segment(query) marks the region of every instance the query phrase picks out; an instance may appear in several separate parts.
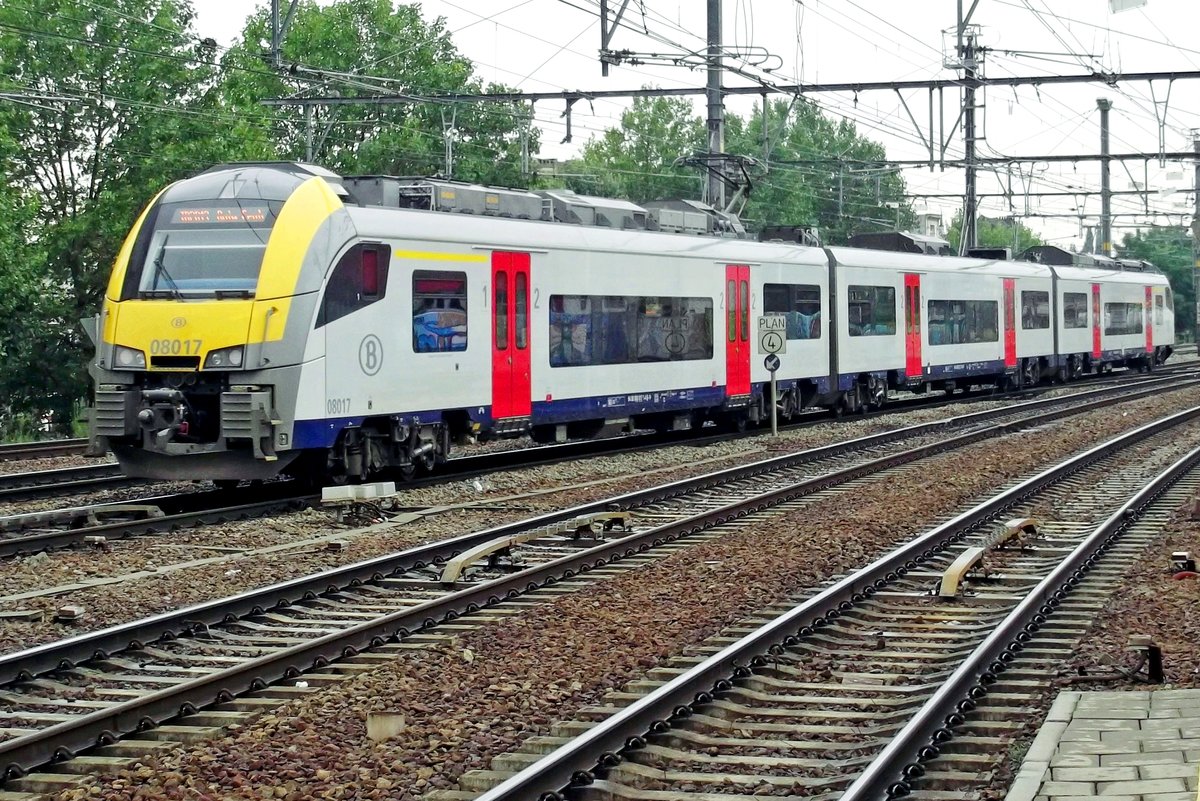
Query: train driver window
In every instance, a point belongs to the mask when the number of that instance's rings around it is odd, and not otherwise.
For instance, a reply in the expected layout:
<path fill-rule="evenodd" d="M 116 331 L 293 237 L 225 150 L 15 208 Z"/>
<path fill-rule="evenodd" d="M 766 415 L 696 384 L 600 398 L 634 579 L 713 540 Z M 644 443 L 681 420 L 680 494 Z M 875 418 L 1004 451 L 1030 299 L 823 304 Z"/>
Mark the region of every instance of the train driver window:
<path fill-rule="evenodd" d="M 1166 308 L 1173 311 L 1174 308 L 1173 303 L 1173 296 L 1171 287 L 1166 287 L 1165 290 L 1166 304 Z"/>
<path fill-rule="evenodd" d="M 896 293 L 894 287 L 880 286 L 860 286 L 850 285 L 848 289 L 848 324 L 850 336 L 871 336 L 892 335 L 896 334 Z M 909 329 L 911 334 L 912 321 L 910 316 Z"/>
<path fill-rule="evenodd" d="M 1154 322 L 1155 325 L 1162 325 L 1164 321 L 1164 303 L 1162 295 L 1156 295 L 1154 298 L 1154 305 L 1155 309 Z"/>
<path fill-rule="evenodd" d="M 344 254 L 333 269 L 326 284 L 325 293 L 318 315 L 316 328 L 323 326 L 368 306 L 383 298 L 386 294 L 390 247 L 378 244 L 360 244 L 353 247 Z"/>
<path fill-rule="evenodd" d="M 1088 329 L 1088 313 L 1089 303 L 1087 293 L 1066 292 L 1063 296 L 1063 328 L 1068 329 Z"/>
<path fill-rule="evenodd" d="M 467 278 L 464 272 L 415 270 L 413 274 L 413 298 L 412 302 L 413 348 L 415 353 L 465 351 L 467 347 Z"/>
<path fill-rule="evenodd" d="M 1021 328 L 1027 330 L 1048 329 L 1050 325 L 1049 292 L 1044 291 L 1022 291 L 1021 296 L 1022 313 L 1021 322 Z"/>
<path fill-rule="evenodd" d="M 786 317 L 786 339 L 793 340 L 820 339 L 821 333 L 822 304 L 820 287 L 816 285 L 769 284 L 763 285 L 763 314 L 777 314 Z"/>

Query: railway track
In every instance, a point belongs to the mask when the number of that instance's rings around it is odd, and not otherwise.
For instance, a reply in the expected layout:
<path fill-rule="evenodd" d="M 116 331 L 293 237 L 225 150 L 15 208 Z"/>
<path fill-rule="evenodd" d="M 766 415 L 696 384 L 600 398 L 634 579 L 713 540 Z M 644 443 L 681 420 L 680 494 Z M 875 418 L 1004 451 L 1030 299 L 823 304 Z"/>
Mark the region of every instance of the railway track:
<path fill-rule="evenodd" d="M 685 431 L 609 438 L 454 457 L 435 476 L 411 481 L 406 485 L 415 487 L 439 482 L 448 477 L 505 470 L 517 467 L 603 454 L 637 451 L 686 442 L 699 446 L 739 436 L 755 436 L 758 430 L 741 434 L 689 432 Z M 105 463 L 0 475 L 0 503 L 13 503 L 48 497 L 67 496 L 126 487 L 149 485 L 150 480 L 125 477 L 116 463 Z M 862 415 L 868 417 L 927 408 L 938 408 L 972 399 L 1033 398 L 1062 386 L 1047 385 L 1000 394 L 989 389 L 961 392 L 952 396 L 936 395 L 910 396 L 892 400 L 882 408 Z M 1152 378 L 1131 378 L 1129 373 L 1089 375 L 1082 378 L 1075 385 L 1099 387 L 1129 385 L 1181 376 L 1198 371 L 1195 362 L 1158 368 Z M 0 446 L 0 461 L 61 455 L 75 451 L 56 452 L 52 446 L 67 448 L 87 440 L 64 440 L 47 443 L 20 443 Z M 806 411 L 790 422 L 782 421 L 781 430 L 789 430 L 818 424 L 835 416 L 831 411 Z M 3 456 L 5 447 L 10 449 L 11 456 Z"/>
<path fill-rule="evenodd" d="M 1116 438 L 1019 483 L 795 605 L 784 603 L 763 611 L 650 676 L 528 742 L 522 751 L 493 760 L 493 769 L 464 774 L 457 790 L 432 792 L 431 801 L 539 799 L 646 799 L 653 801 L 774 796 L 851 800 L 888 798 L 975 799 L 1004 758 L 1009 742 L 1037 712 L 1039 695 L 1051 689 L 1052 665 L 1066 658 L 1117 584 L 1123 568 L 1161 532 L 1171 513 L 1200 488 L 1200 448 L 1180 449 L 1175 426 L 1200 417 L 1199 407 Z M 976 572 L 966 592 L 938 595 L 948 571 L 983 544 L 994 542 L 1001 519 L 1021 520 L 1011 547 L 988 552 L 989 572 Z M 1186 453 L 1148 471 L 1122 459 L 1139 442 L 1143 453 L 1174 446 Z M 1029 513 L 1038 508 L 1054 510 L 1033 536 Z"/>
<path fill-rule="evenodd" d="M 97 751 L 98 764 L 145 746 L 145 740 L 204 730 L 299 693 L 298 688 L 266 686 L 302 673 L 311 686 L 335 681 L 386 656 L 390 641 L 407 638 L 465 614 L 505 614 L 506 599 L 578 585 L 664 554 L 687 543 L 718 536 L 720 524 L 825 490 L 837 491 L 862 480 L 887 480 L 889 470 L 913 469 L 922 457 L 1082 411 L 1079 398 L 1031 403 L 887 433 L 800 454 L 785 456 L 418 548 L 63 641 L 0 657 L 0 692 L 7 707 L 0 717 L 0 766 L 11 779 L 123 735 L 145 730 L 135 745 L 112 743 Z M 1121 397 L 1089 398 L 1089 408 L 1116 403 Z M 35 777 L 9 782 L 13 789 L 48 779 Z M 200 708 L 176 726 L 154 726 Z M 357 654 L 372 645 L 383 654 Z M 464 573 L 447 574 L 458 562 Z M 1023 415 L 1022 420 L 988 422 Z M 914 436 L 926 440 L 912 448 Z M 342 667 L 323 667 L 340 659 Z"/>
<path fill-rule="evenodd" d="M 0 503 L 20 502 L 43 497 L 51 497 L 147 484 L 146 480 L 129 478 L 122 475 L 119 465 L 111 464 L 87 465 L 0 475 Z"/>
<path fill-rule="evenodd" d="M 0 558 L 67 548 L 90 542 L 105 542 L 134 536 L 163 533 L 204 524 L 256 517 L 317 504 L 320 496 L 293 483 L 282 482 L 258 486 L 245 486 L 229 490 L 198 491 L 0 517 Z M 450 477 L 476 476 L 509 469 L 562 462 L 594 455 L 651 450 L 665 445 L 685 443 L 698 446 L 727 439 L 729 435 L 715 435 L 698 438 L 686 431 L 609 440 L 598 440 L 466 456 L 451 460 L 437 476 L 412 482 L 410 486 L 439 483 Z M 1077 398 L 1085 400 L 1119 396 L 1133 398 L 1164 390 L 1194 375 L 1190 370 L 1179 374 L 1118 383 L 1059 398 L 1036 401 L 1044 405 L 1070 404 Z M 965 422 L 1000 419 L 1011 412 L 1006 409 L 998 409 L 951 419 Z M 136 481 L 117 478 L 109 481 Z"/>
<path fill-rule="evenodd" d="M 87 445 L 87 439 L 83 438 L 25 442 L 0 444 L 0 461 L 20 460 L 82 454 L 85 450 Z"/>

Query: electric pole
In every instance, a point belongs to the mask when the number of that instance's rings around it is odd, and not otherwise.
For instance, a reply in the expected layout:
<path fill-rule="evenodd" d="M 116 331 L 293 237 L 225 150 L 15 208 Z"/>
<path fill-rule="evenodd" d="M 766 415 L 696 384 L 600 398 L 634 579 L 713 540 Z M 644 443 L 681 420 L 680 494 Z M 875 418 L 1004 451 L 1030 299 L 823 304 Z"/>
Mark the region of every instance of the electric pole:
<path fill-rule="evenodd" d="M 1112 106 L 1111 101 L 1105 98 L 1098 98 L 1097 103 L 1100 113 L 1101 194 L 1101 212 L 1098 236 L 1099 253 L 1104 256 L 1112 258 L 1110 169 L 1109 150 L 1109 112 Z"/>
<path fill-rule="evenodd" d="M 963 255 L 977 244 L 977 195 L 975 158 L 977 137 L 976 128 L 975 82 L 977 78 L 977 57 L 983 52 L 977 47 L 978 27 L 968 24 L 979 0 L 974 0 L 964 17 L 962 0 L 958 0 L 957 47 L 957 51 L 964 74 L 964 92 L 963 125 L 965 173 L 964 208 L 959 253 Z"/>
<path fill-rule="evenodd" d="M 1194 176 L 1195 214 L 1192 229 L 1192 250 L 1193 258 L 1192 287 L 1194 300 L 1193 333 L 1193 341 L 1200 344 L 1200 294 L 1196 293 L 1200 285 L 1200 131 L 1193 131 L 1193 146 L 1196 156 Z"/>
<path fill-rule="evenodd" d="M 717 161 L 719 155 L 724 153 L 723 97 L 721 88 L 723 67 L 722 56 L 721 0 L 707 0 L 707 35 L 708 53 L 707 76 L 707 132 L 708 151 L 705 201 L 722 212 L 725 207 L 725 188 L 723 178 L 723 163 Z"/>

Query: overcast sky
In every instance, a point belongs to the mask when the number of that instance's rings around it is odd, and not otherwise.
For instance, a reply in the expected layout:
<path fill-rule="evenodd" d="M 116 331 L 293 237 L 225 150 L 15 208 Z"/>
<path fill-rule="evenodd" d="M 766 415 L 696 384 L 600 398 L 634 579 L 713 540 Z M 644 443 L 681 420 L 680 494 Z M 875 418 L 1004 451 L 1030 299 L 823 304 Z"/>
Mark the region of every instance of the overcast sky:
<path fill-rule="evenodd" d="M 942 62 L 952 51 L 946 30 L 955 26 L 955 0 L 723 0 L 725 46 L 770 55 L 769 63 L 746 62 L 746 69 L 780 83 L 878 81 L 956 77 Z M 980 26 L 987 76 L 1077 74 L 1093 71 L 1200 71 L 1200 4 L 1193 0 L 1148 0 L 1142 8 L 1113 13 L 1105 0 L 980 0 L 971 22 Z M 426 18 L 444 17 L 459 51 L 474 62 L 479 77 L 529 91 L 704 86 L 704 71 L 657 64 L 614 67 L 602 78 L 597 56 L 600 40 L 597 0 L 427 0 L 419 3 Z M 1192 149 L 1192 129 L 1200 127 L 1200 80 L 1145 82 L 989 89 L 983 97 L 981 156 L 1099 153 L 1098 97 L 1111 99 L 1111 152 L 1158 151 L 1161 118 L 1166 152 Z M 1025 164 L 980 175 L 980 192 L 1001 192 L 1012 182 L 1015 212 L 1066 216 L 1028 218 L 1026 223 L 1061 244 L 1083 243 L 1077 213 L 1097 214 L 1099 197 L 1023 198 L 1023 190 L 1064 192 L 1099 189 L 1099 168 L 1095 162 Z M 923 130 L 917 132 L 894 91 L 809 95 L 831 115 L 853 119 L 862 133 L 883 142 L 891 159 L 927 159 L 922 137 L 928 136 L 929 94 L 923 90 L 904 93 L 908 106 Z M 1147 180 L 1153 192 L 1148 202 L 1138 196 L 1114 197 L 1114 238 L 1119 241 L 1124 225 L 1178 222 L 1193 211 L 1192 164 L 1168 163 L 1164 168 L 1156 159 L 1113 164 L 1113 190 L 1140 188 Z M 704 48 L 705 4 L 702 0 L 633 0 L 610 46 L 642 53 L 679 54 Z M 567 158 L 591 135 L 619 123 L 622 101 L 599 100 L 574 105 L 574 142 L 560 145 L 565 132 L 561 103 L 537 103 L 536 119 L 542 130 L 542 157 Z M 242 0 L 194 0 L 197 32 L 226 45 L 239 35 L 248 5 Z M 916 169 L 904 171 L 911 193 L 953 193 L 962 191 L 962 170 Z M 931 198 L 913 202 L 950 218 L 962 201 Z M 982 212 L 994 217 L 1010 213 L 1007 198 L 984 198 Z M 946 91 L 945 135 L 958 117 L 958 93 Z M 748 115 L 753 99 L 729 98 L 727 109 Z M 947 157 L 962 156 L 961 128 L 949 145 Z M 726 86 L 750 85 L 750 81 L 729 73 Z"/>

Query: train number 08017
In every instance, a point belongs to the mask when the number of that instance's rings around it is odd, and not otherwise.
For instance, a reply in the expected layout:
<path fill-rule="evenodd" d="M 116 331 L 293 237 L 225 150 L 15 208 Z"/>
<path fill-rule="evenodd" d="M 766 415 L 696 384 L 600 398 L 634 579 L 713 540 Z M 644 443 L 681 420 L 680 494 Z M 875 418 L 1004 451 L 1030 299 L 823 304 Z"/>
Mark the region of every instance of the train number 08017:
<path fill-rule="evenodd" d="M 327 415 L 332 416 L 350 414 L 351 398 L 331 398 L 327 400 Z"/>
<path fill-rule="evenodd" d="M 202 340 L 196 339 L 152 339 L 150 345 L 150 351 L 152 355 L 199 355 L 202 350 Z"/>

